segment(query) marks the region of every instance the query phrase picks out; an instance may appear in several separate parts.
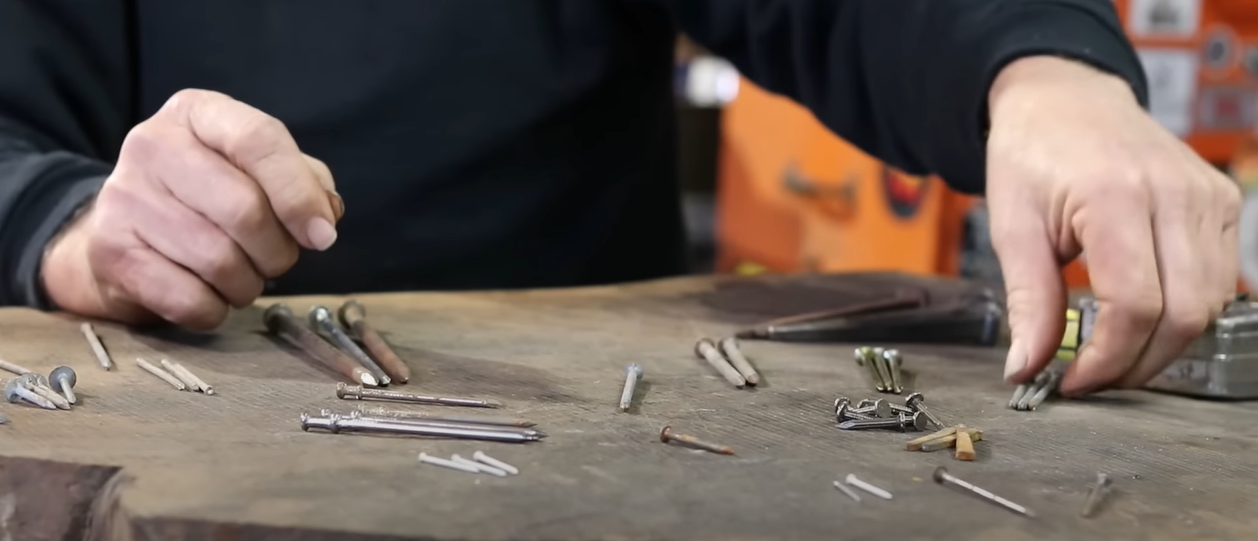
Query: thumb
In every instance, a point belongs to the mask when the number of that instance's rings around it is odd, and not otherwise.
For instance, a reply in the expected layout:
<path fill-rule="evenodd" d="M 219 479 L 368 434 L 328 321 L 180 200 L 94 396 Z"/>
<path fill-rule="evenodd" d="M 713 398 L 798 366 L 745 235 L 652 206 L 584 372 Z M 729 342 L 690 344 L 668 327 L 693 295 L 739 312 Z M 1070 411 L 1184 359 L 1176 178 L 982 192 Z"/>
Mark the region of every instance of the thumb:
<path fill-rule="evenodd" d="M 1066 295 L 1059 262 L 1049 235 L 1042 221 L 1024 216 L 998 228 L 993 227 L 993 244 L 999 259 L 1007 294 L 1006 302 L 1012 341 L 1005 367 L 1005 380 L 1012 383 L 1022 383 L 1042 371 L 1052 360 L 1061 342 L 1065 326 L 1064 315 Z"/>

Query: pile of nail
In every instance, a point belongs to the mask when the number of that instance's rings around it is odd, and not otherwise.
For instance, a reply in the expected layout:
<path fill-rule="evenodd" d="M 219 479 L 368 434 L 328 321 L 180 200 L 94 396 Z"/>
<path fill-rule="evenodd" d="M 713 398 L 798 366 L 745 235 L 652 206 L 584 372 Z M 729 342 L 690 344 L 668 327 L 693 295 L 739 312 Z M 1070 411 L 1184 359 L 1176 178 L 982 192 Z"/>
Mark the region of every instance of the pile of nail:
<path fill-rule="evenodd" d="M 902 358 L 899 350 L 873 347 L 861 347 L 854 350 L 854 356 L 856 364 L 864 368 L 869 377 L 873 388 L 879 392 L 897 394 L 901 394 L 903 390 L 901 369 L 902 365 Z"/>
<path fill-rule="evenodd" d="M 519 470 L 512 465 L 489 456 L 481 451 L 477 451 L 472 455 L 472 459 L 466 459 L 457 454 L 453 454 L 450 459 L 435 457 L 422 452 L 417 456 L 420 463 L 433 465 L 467 473 L 483 473 L 499 477 L 505 477 L 519 474 Z"/>
<path fill-rule="evenodd" d="M 359 410 L 344 414 L 336 413 L 324 408 L 317 416 L 302 412 L 300 419 L 302 430 L 307 431 L 313 428 L 333 433 L 369 433 L 453 439 L 462 439 L 517 443 L 539 441 L 548 435 L 534 428 L 521 426 L 522 421 L 467 417 L 403 416 L 396 414 L 378 414 Z"/>
<path fill-rule="evenodd" d="M 1015 390 L 1008 405 L 1010 409 L 1021 411 L 1033 411 L 1049 397 L 1057 391 L 1062 378 L 1063 371 L 1055 369 L 1050 369 L 1039 373 L 1030 384 L 1019 385 Z"/>
<path fill-rule="evenodd" d="M 943 428 L 943 423 L 925 407 L 925 397 L 920 393 L 911 393 L 905 400 L 904 405 L 893 404 L 883 399 L 865 399 L 853 407 L 848 397 L 839 397 L 834 402 L 834 415 L 838 428 L 845 430 L 884 429 L 900 431 L 921 431 L 932 425 Z"/>
<path fill-rule="evenodd" d="M 760 380 L 760 376 L 742 352 L 738 340 L 732 336 L 719 340 L 719 345 L 708 338 L 702 338 L 696 342 L 694 350 L 697 356 L 704 360 L 732 385 L 737 388 L 743 388 L 747 386 L 756 386 Z"/>
<path fill-rule="evenodd" d="M 135 362 L 140 368 L 169 384 L 177 390 L 193 392 L 201 392 L 207 395 L 214 395 L 215 391 L 213 387 L 202 380 L 185 367 L 178 363 L 172 362 L 167 359 L 160 359 L 160 367 L 138 357 Z"/>
<path fill-rule="evenodd" d="M 931 452 L 951 448 L 955 449 L 955 459 L 963 461 L 973 461 L 976 456 L 973 443 L 983 440 L 982 430 L 960 426 L 946 428 L 931 434 L 909 441 L 906 446 L 906 451 Z"/>
<path fill-rule="evenodd" d="M 5 362 L 2 368 L 21 375 L 10 379 L 5 383 L 4 392 L 6 400 L 11 403 L 23 403 L 51 410 L 70 410 L 77 401 L 73 388 L 77 381 L 76 371 L 67 366 L 58 366 L 46 377 L 14 364 Z M 0 424 L 8 423 L 5 418 Z"/>

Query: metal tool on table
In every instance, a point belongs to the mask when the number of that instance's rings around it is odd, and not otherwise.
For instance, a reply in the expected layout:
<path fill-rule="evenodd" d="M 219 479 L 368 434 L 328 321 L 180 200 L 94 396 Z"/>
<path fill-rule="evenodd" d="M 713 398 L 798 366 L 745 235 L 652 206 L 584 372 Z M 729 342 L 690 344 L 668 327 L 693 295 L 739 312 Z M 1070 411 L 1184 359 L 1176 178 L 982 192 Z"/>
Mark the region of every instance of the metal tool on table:
<path fill-rule="evenodd" d="M 888 298 L 860 303 L 836 309 L 776 319 L 736 333 L 739 338 L 802 342 L 871 342 L 957 344 L 990 346 L 996 343 L 1000 335 L 1003 310 L 989 290 L 972 291 L 938 303 L 932 302 L 925 288 L 902 288 Z"/>
<path fill-rule="evenodd" d="M 342 330 L 334 319 L 329 309 L 322 306 L 313 306 L 310 311 L 308 317 L 311 328 L 354 359 L 376 378 L 380 385 L 389 385 L 392 380 L 377 363 Z"/>
<path fill-rule="evenodd" d="M 338 311 L 338 318 L 348 331 L 351 336 L 361 342 L 370 354 L 393 381 L 399 383 L 407 383 L 411 376 L 411 370 L 367 320 L 365 307 L 356 300 L 352 299 L 342 304 Z"/>
<path fill-rule="evenodd" d="M 463 423 L 486 425 L 528 428 L 536 426 L 535 422 L 529 420 L 479 416 L 458 416 L 415 411 L 390 409 L 382 407 L 371 407 L 359 406 L 358 410 L 362 415 L 389 418 L 427 420 L 431 421 Z"/>
<path fill-rule="evenodd" d="M 953 486 L 967 491 L 986 501 L 995 504 L 1020 515 L 1030 518 L 1036 515 L 1023 506 L 996 495 L 989 491 L 949 474 L 945 467 L 941 466 L 934 471 L 933 479 L 940 484 Z"/>
<path fill-rule="evenodd" d="M 393 423 L 410 425 L 479 430 L 489 430 L 509 432 L 516 432 L 528 436 L 547 437 L 546 433 L 533 428 L 525 428 L 500 425 L 487 425 L 483 424 L 452 421 L 441 421 L 426 419 L 407 419 L 394 417 L 376 416 L 365 414 L 360 411 L 354 411 L 342 416 L 352 419 L 359 419 L 384 423 Z M 335 413 L 324 408 L 320 413 L 324 416 L 330 416 Z"/>
<path fill-rule="evenodd" d="M 325 367 L 363 385 L 377 386 L 379 382 L 373 375 L 354 360 L 332 346 L 302 323 L 286 305 L 277 303 L 267 308 L 263 316 L 265 324 L 269 331 L 299 349 L 308 358 L 316 361 Z"/>
<path fill-rule="evenodd" d="M 336 387 L 336 397 L 345 400 L 374 400 L 393 401 L 420 404 L 485 408 L 499 408 L 503 407 L 501 403 L 494 400 L 466 398 L 437 397 L 377 389 L 368 389 L 361 386 L 351 386 L 344 383 L 338 383 Z"/>
<path fill-rule="evenodd" d="M 546 436 L 538 434 L 528 435 L 517 431 L 499 430 L 489 427 L 473 429 L 429 426 L 361 419 L 353 419 L 334 414 L 326 416 L 314 416 L 303 412 L 300 417 L 301 426 L 304 432 L 314 428 L 334 433 L 345 432 L 359 432 L 459 439 L 469 439 L 517 443 L 539 441 Z"/>
<path fill-rule="evenodd" d="M 729 446 L 708 442 L 689 435 L 675 433 L 670 426 L 664 426 L 661 430 L 659 436 L 661 442 L 667 444 L 674 442 L 682 446 L 694 449 L 702 450 L 717 454 L 728 455 L 735 455 L 734 450 Z"/>

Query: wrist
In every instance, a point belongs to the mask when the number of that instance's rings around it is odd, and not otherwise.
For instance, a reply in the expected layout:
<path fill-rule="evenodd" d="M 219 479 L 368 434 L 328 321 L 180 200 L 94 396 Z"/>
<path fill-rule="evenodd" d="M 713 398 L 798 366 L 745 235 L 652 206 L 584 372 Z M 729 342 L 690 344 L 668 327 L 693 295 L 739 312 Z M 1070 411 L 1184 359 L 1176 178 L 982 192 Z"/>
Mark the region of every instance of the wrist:
<path fill-rule="evenodd" d="M 1127 82 L 1119 77 L 1077 61 L 1053 56 L 1028 56 L 1009 63 L 997 74 L 988 92 L 989 119 L 994 119 L 999 111 L 1008 104 L 1022 102 L 1024 96 L 1038 94 L 1045 91 L 1065 93 L 1081 93 L 1089 96 L 1115 100 L 1139 107 L 1139 102 L 1135 93 Z"/>
<path fill-rule="evenodd" d="M 84 236 L 81 232 L 87 217 L 83 212 L 71 219 L 59 233 L 50 240 L 43 254 L 40 269 L 40 279 L 43 290 L 49 301 L 55 308 L 85 315 L 98 315 L 100 304 L 87 262 L 86 251 L 87 247 Z"/>

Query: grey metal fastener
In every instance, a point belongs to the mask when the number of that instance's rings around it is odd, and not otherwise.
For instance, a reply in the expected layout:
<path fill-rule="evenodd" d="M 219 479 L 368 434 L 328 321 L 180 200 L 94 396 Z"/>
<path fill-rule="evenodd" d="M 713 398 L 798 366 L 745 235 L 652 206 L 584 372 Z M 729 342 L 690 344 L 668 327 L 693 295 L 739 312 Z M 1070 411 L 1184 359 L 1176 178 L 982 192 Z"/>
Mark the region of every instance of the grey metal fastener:
<path fill-rule="evenodd" d="M 1084 518 L 1090 518 L 1099 507 L 1101 503 L 1110 490 L 1111 481 L 1108 475 L 1104 473 L 1098 473 L 1095 484 L 1090 489 L 1080 514 Z"/>
<path fill-rule="evenodd" d="M 1050 375 L 1047 382 L 1028 400 L 1027 407 L 1030 410 L 1036 410 L 1040 404 L 1044 402 L 1051 393 L 1055 391 L 1060 383 L 1062 377 L 1062 373 L 1054 370 Z"/>
<path fill-rule="evenodd" d="M 391 384 L 391 379 L 377 363 L 350 338 L 338 325 L 329 309 L 323 306 L 313 306 L 309 313 L 310 326 L 319 331 L 342 350 L 346 352 L 369 372 L 383 385 Z"/>
<path fill-rule="evenodd" d="M 479 473 L 479 469 L 474 466 L 455 461 L 432 456 L 422 452 L 418 454 L 418 460 L 422 463 L 428 464 L 469 473 Z"/>
<path fill-rule="evenodd" d="M 1028 409 L 1031 398 L 1048 382 L 1050 375 L 1048 371 L 1043 371 L 1036 375 L 1034 379 L 1013 409 L 1026 411 Z"/>
<path fill-rule="evenodd" d="M 346 418 L 335 414 L 322 417 L 313 416 L 307 413 L 301 413 L 300 420 L 303 431 L 307 431 L 313 428 L 325 430 L 333 433 L 346 432 L 386 433 L 433 437 L 438 437 L 519 443 L 539 441 L 542 436 L 529 436 L 513 431 L 498 430 L 491 427 L 483 427 L 476 429 L 465 429 L 382 422 L 371 420 Z"/>
<path fill-rule="evenodd" d="M 928 421 L 940 429 L 944 428 L 944 424 L 924 405 L 925 399 L 921 392 L 915 392 L 906 397 L 905 403 L 907 407 L 915 412 L 925 415 Z"/>
<path fill-rule="evenodd" d="M 492 466 L 464 458 L 457 454 L 452 454 L 451 460 L 469 465 L 477 469 L 478 471 L 499 477 L 505 477 L 509 475 L 508 472 Z"/>
<path fill-rule="evenodd" d="M 50 373 L 49 378 L 50 384 L 55 391 L 62 393 L 66 400 L 72 404 L 77 404 L 77 397 L 73 390 L 77 382 L 77 377 L 76 373 L 71 367 L 62 365 L 57 367 Z"/>
<path fill-rule="evenodd" d="M 90 346 L 101 367 L 107 371 L 112 369 L 113 363 L 107 351 L 104 347 L 99 337 L 90 323 L 85 322 L 80 325 L 80 329 Z"/>
<path fill-rule="evenodd" d="M 506 426 L 490 426 L 482 424 L 422 419 L 375 416 L 365 414 L 360 410 L 349 412 L 347 417 L 353 419 L 360 419 L 384 423 L 392 423 L 413 425 L 478 430 L 497 430 L 515 432 L 528 436 L 547 437 L 547 434 L 537 429 Z M 324 409 L 320 414 L 327 416 L 334 414 L 330 410 Z"/>
<path fill-rule="evenodd" d="M 477 461 L 505 471 L 513 475 L 519 475 L 519 469 L 510 464 L 489 456 L 480 451 L 476 451 L 473 455 L 473 459 Z"/>
<path fill-rule="evenodd" d="M 1017 409 L 1017 406 L 1028 391 L 1029 386 L 1026 382 L 1018 385 L 1015 389 L 1008 404 L 1008 409 Z"/>
<path fill-rule="evenodd" d="M 627 366 L 626 371 L 626 377 L 618 406 L 621 412 L 626 412 L 630 408 L 637 384 L 643 378 L 643 369 L 639 364 L 635 363 Z"/>
<path fill-rule="evenodd" d="M 136 358 L 136 364 L 146 371 L 171 385 L 173 387 L 181 391 L 187 390 L 187 386 L 172 375 L 161 368 L 148 362 L 141 358 Z"/>
<path fill-rule="evenodd" d="M 16 378 L 11 378 L 6 384 L 4 390 L 6 400 L 11 403 L 16 403 L 24 401 L 45 409 L 49 409 L 54 410 L 58 409 L 55 404 L 43 397 L 36 394 L 28 389 Z"/>
<path fill-rule="evenodd" d="M 23 375 L 32 373 L 32 370 L 8 361 L 0 360 L 0 369 L 19 375 Z"/>
<path fill-rule="evenodd" d="M 874 418 L 852 412 L 850 404 L 836 401 L 835 414 L 836 423 L 841 423 L 850 420 L 862 420 L 860 421 L 874 420 Z"/>
<path fill-rule="evenodd" d="M 921 431 L 925 429 L 928 423 L 927 419 L 920 413 L 916 413 L 912 415 L 904 414 L 899 414 L 898 418 L 888 419 L 879 419 L 864 421 L 846 421 L 839 424 L 838 428 L 845 430 L 878 429 L 894 429 L 902 431 L 910 430 L 915 431 Z"/>
<path fill-rule="evenodd" d="M 853 474 L 848 474 L 845 479 L 846 483 L 878 497 L 888 500 L 894 499 L 893 498 L 892 494 L 886 490 L 859 479 Z"/>
<path fill-rule="evenodd" d="M 1035 517 L 1034 513 L 1025 507 L 998 496 L 991 492 L 956 477 L 948 473 L 945 467 L 941 466 L 934 471 L 933 478 L 937 483 L 955 486 L 963 489 L 982 498 L 987 501 L 995 504 L 1021 515 L 1028 517 Z"/>
<path fill-rule="evenodd" d="M 895 394 L 899 394 L 903 392 L 902 379 L 902 358 L 900 352 L 894 349 L 887 349 L 882 352 L 883 358 L 889 369 L 891 389 Z"/>
<path fill-rule="evenodd" d="M 887 359 L 884 354 L 886 350 L 877 347 L 872 349 L 872 360 L 877 370 L 883 386 L 881 391 L 890 393 L 894 392 L 894 388 L 890 372 L 890 367 Z"/>
<path fill-rule="evenodd" d="M 68 410 L 73 406 L 63 397 L 51 389 L 47 380 L 44 376 L 36 373 L 31 373 L 17 377 L 19 383 L 29 390 L 51 402 L 59 409 Z"/>
<path fill-rule="evenodd" d="M 841 481 L 836 479 L 832 483 L 834 487 L 844 494 L 856 501 L 858 503 L 862 501 L 859 495 L 850 489 L 846 484 Z"/>
<path fill-rule="evenodd" d="M 357 410 L 365 415 L 370 416 L 404 419 L 412 419 L 484 425 L 505 426 L 527 428 L 536 426 L 536 422 L 524 419 L 472 416 L 440 415 L 426 412 L 390 409 L 382 407 L 368 407 L 360 405 Z"/>
<path fill-rule="evenodd" d="M 872 402 L 869 406 L 852 410 L 852 413 L 878 418 L 889 418 L 895 413 L 893 405 L 882 399 L 872 400 Z M 912 412 L 903 412 L 907 414 Z"/>
<path fill-rule="evenodd" d="M 675 441 L 684 446 L 724 455 L 734 455 L 735 453 L 731 447 L 704 441 L 689 435 L 678 434 L 672 431 L 671 427 L 665 426 L 661 429 L 660 436 L 660 441 L 666 444 Z"/>
<path fill-rule="evenodd" d="M 712 341 L 707 338 L 702 338 L 695 343 L 695 352 L 697 356 L 703 359 L 727 380 L 731 384 L 738 388 L 742 388 L 747 384 L 746 380 L 730 363 L 720 352 Z"/>
<path fill-rule="evenodd" d="M 864 367 L 875 389 L 880 392 L 885 392 L 887 389 L 887 384 L 882 378 L 874 361 L 875 356 L 873 348 L 865 347 L 861 347 L 854 350 L 854 357 L 857 364 Z"/>
<path fill-rule="evenodd" d="M 742 375 L 747 385 L 754 386 L 758 384 L 760 380 L 760 376 L 741 351 L 739 343 L 737 339 L 733 337 L 728 337 L 720 340 L 719 347 L 722 352 L 731 365 Z"/>
<path fill-rule="evenodd" d="M 338 398 L 348 400 L 352 399 L 361 400 L 380 400 L 406 402 L 411 403 L 484 408 L 502 408 L 502 404 L 493 400 L 462 398 L 436 397 L 376 389 L 367 389 L 360 385 L 352 386 L 342 382 L 336 385 L 336 394 Z"/>

